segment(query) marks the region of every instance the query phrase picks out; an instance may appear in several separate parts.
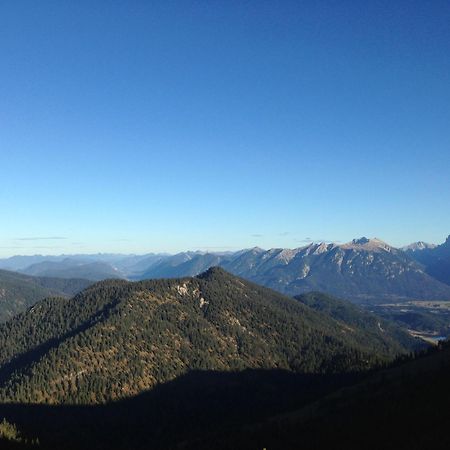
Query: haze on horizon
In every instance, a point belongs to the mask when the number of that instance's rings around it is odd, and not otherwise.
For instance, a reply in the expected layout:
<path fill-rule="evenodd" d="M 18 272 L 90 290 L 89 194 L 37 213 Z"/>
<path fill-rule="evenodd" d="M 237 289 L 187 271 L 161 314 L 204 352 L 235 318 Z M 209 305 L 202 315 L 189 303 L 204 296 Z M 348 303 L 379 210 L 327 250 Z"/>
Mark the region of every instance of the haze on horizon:
<path fill-rule="evenodd" d="M 135 0 L 123 2 L 39 2 L 19 1 L 0 4 L 0 162 L 2 185 L 0 196 L 0 257 L 24 254 L 177 252 L 190 249 L 235 250 L 251 247 L 299 247 L 311 240 L 346 242 L 362 236 L 377 237 L 397 247 L 419 240 L 439 244 L 450 232 L 449 192 L 450 142 L 450 9 L 447 1 L 356 1 L 216 2 L 146 2 Z"/>

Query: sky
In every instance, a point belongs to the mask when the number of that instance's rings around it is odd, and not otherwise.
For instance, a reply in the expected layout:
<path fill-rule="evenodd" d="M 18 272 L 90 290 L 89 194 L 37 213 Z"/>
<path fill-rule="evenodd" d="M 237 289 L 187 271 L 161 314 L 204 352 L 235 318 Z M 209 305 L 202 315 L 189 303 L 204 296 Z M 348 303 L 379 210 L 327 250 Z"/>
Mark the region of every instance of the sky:
<path fill-rule="evenodd" d="M 174 252 L 191 249 L 232 250 L 249 247 L 299 247 L 310 241 L 347 241 L 359 236 L 378 237 L 397 247 L 418 240 L 441 243 L 450 232 L 450 5 L 447 0 L 399 0 L 211 1 L 77 0 L 33 1 L 7 0 L 0 2 L 0 255 L 117 252 L 131 253 Z"/>

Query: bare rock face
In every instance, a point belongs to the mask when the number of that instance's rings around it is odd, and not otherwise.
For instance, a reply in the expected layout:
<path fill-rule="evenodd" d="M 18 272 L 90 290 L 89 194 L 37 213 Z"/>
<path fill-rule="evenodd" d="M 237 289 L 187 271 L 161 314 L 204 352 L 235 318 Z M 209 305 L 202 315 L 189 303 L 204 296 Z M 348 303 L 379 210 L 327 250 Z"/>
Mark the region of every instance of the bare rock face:
<path fill-rule="evenodd" d="M 289 251 L 289 258 L 279 258 L 288 254 L 286 249 L 273 249 L 266 252 L 261 252 L 255 257 L 254 253 L 242 252 L 237 258 L 226 261 L 222 264 L 226 270 L 289 295 L 297 295 L 309 291 L 318 290 L 359 302 L 367 300 L 384 300 L 388 298 L 405 299 L 450 299 L 450 289 L 426 273 L 425 268 L 403 251 L 395 248 L 377 238 L 370 239 L 363 237 L 341 245 L 330 243 L 312 243 L 306 246 Z"/>

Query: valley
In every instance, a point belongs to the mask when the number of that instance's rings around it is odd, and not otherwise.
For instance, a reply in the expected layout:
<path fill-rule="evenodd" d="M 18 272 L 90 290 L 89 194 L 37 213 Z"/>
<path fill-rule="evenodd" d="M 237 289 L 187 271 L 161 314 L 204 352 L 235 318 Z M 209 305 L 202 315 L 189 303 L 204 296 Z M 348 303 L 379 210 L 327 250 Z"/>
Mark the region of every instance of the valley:
<path fill-rule="evenodd" d="M 420 338 L 428 342 L 435 343 L 440 340 L 445 339 L 450 335 L 450 303 L 447 301 L 429 301 L 411 300 L 406 302 L 394 303 L 384 303 L 371 305 L 368 309 L 378 315 L 394 322 L 400 326 L 407 329 L 412 336 Z"/>

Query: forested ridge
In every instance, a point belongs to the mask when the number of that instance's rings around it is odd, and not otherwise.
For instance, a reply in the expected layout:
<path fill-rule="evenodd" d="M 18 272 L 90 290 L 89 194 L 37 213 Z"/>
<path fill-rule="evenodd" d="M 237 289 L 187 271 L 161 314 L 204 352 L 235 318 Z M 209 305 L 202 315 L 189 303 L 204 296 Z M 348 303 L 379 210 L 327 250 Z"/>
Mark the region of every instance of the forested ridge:
<path fill-rule="evenodd" d="M 402 348 L 415 348 L 419 349 L 421 346 L 420 342 L 412 342 L 410 335 L 404 331 L 406 330 L 396 325 L 391 321 L 383 319 L 359 306 L 338 298 L 319 292 L 311 292 L 294 297 L 294 298 L 314 310 L 331 318 L 339 323 L 362 344 L 373 348 L 374 353 L 384 347 L 386 352 L 401 352 Z"/>
<path fill-rule="evenodd" d="M 366 370 L 388 360 L 398 353 L 410 350 L 416 342 L 404 335 L 401 343 L 387 332 L 369 340 L 364 334 L 295 300 L 233 276 L 218 268 L 213 268 L 195 278 L 131 282 L 112 280 L 97 283 L 71 299 L 53 298 L 44 300 L 0 327 L 0 399 L 5 402 L 26 402 L 94 404 L 128 397 L 173 379 L 191 370 L 239 371 L 245 369 L 283 369 L 299 373 L 339 373 Z"/>
<path fill-rule="evenodd" d="M 54 296 L 72 296 L 89 286 L 93 282 L 82 279 L 66 279 L 42 277 L 35 277 L 5 270 L 0 270 L 0 322 L 3 322 L 11 318 L 15 315 L 25 310 L 30 306 L 47 297 Z"/>

